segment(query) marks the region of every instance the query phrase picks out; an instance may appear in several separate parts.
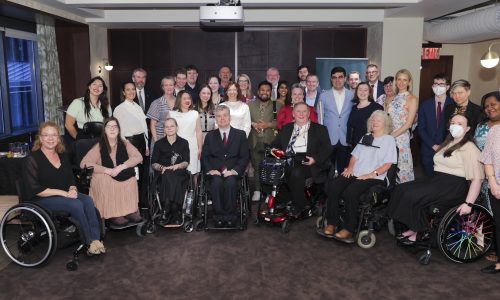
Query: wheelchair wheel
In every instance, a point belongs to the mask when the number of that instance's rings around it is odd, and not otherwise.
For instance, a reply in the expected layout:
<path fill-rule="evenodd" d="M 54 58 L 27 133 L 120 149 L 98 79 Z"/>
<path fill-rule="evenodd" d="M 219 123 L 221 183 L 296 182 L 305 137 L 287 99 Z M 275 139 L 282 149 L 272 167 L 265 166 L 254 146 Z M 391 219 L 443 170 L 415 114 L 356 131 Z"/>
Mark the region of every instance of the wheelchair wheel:
<path fill-rule="evenodd" d="M 48 261 L 54 254 L 57 247 L 57 236 L 55 227 L 49 214 L 42 209 L 35 205 L 24 203 L 15 206 L 8 210 L 4 216 L 0 225 L 0 239 L 3 248 L 8 257 L 17 264 L 24 267 L 36 267 Z"/>
<path fill-rule="evenodd" d="M 481 258 L 490 248 L 493 242 L 494 230 L 494 221 L 489 211 L 485 208 L 479 205 L 473 205 L 472 209 L 470 214 L 461 216 L 456 211 L 456 206 L 447 213 L 440 223 L 437 234 L 439 249 L 446 257 L 455 262 L 460 263 L 470 262 Z"/>
<path fill-rule="evenodd" d="M 197 219 L 194 224 L 194 227 L 196 231 L 200 231 L 204 229 L 204 220 L 202 219 Z"/>
<path fill-rule="evenodd" d="M 190 233 L 194 230 L 194 226 L 192 222 L 191 221 L 187 221 L 184 225 L 183 228 L 186 233 Z"/>
<path fill-rule="evenodd" d="M 359 232 L 357 242 L 358 246 L 364 249 L 368 249 L 373 247 L 375 245 L 376 241 L 376 237 L 374 233 L 369 231 L 370 230 L 363 230 Z"/>
<path fill-rule="evenodd" d="M 142 222 L 138 224 L 137 224 L 136 228 L 136 232 L 137 236 L 143 237 L 144 236 L 147 234 L 147 228 L 148 230 L 147 222 Z"/>
<path fill-rule="evenodd" d="M 288 220 L 286 220 L 282 222 L 282 232 L 285 234 L 289 232 L 290 230 L 290 221 Z"/>
<path fill-rule="evenodd" d="M 316 229 L 322 229 L 326 227 L 327 225 L 327 221 L 325 217 L 323 216 L 319 216 L 316 220 Z"/>

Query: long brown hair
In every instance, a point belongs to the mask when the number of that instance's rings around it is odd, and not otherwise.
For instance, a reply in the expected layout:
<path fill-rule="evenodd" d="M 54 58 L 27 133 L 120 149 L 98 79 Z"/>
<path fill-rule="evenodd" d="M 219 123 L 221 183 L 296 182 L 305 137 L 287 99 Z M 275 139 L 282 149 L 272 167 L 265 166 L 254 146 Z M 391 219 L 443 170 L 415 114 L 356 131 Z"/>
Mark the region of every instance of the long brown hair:
<path fill-rule="evenodd" d="M 104 130 L 103 128 L 99 142 L 100 149 L 105 148 L 110 152 L 111 152 L 111 147 L 108 138 L 106 134 L 105 128 L 108 123 L 112 121 L 115 121 L 118 127 L 117 145 L 118 144 L 124 144 L 124 142 L 122 138 L 121 137 L 121 129 L 119 121 L 114 116 L 107 118 L 104 121 L 104 126 L 103 124 Z"/>
<path fill-rule="evenodd" d="M 58 136 L 58 143 L 56 146 L 55 151 L 60 154 L 64 152 L 65 151 L 65 147 L 63 143 L 62 142 L 61 135 L 59 127 L 56 123 L 51 121 L 48 121 L 41 124 L 40 124 L 37 136 L 36 137 L 34 144 L 32 148 L 32 151 L 36 151 L 40 149 L 41 149 L 41 143 L 40 139 L 42 132 L 44 129 L 49 127 L 54 128 L 57 132 Z"/>
<path fill-rule="evenodd" d="M 469 130 L 469 131 L 465 133 L 464 137 L 457 143 L 444 151 L 443 156 L 446 157 L 450 157 L 454 151 L 459 149 L 468 142 L 472 142 L 475 146 L 474 135 L 474 131 L 470 129 Z M 452 142 L 454 138 L 453 137 L 449 132 L 444 141 L 439 147 L 436 152 L 438 152 L 442 149 L 444 148 Z M 465 118 L 467 122 L 467 126 L 471 127 L 470 126 L 470 119 L 467 115 L 463 114 L 455 114 L 450 118 L 450 122 L 454 117 L 458 115 L 463 117 Z"/>

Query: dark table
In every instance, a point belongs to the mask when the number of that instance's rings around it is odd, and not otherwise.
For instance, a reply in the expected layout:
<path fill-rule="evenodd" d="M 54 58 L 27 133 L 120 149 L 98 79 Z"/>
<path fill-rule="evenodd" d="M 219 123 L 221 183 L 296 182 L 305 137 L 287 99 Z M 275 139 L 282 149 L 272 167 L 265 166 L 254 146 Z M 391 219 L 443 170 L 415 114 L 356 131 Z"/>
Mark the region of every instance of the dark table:
<path fill-rule="evenodd" d="M 17 195 L 16 186 L 16 180 L 21 177 L 22 167 L 23 162 L 25 158 L 8 158 L 2 157 L 0 160 L 0 195 Z"/>

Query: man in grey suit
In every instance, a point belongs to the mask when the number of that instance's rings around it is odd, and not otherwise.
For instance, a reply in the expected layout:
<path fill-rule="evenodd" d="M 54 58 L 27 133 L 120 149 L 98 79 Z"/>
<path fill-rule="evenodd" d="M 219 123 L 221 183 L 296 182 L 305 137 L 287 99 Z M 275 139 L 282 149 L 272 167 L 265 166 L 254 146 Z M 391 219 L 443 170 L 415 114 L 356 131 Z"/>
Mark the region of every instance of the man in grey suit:
<path fill-rule="evenodd" d="M 355 93 L 345 88 L 346 74 L 346 70 L 342 67 L 334 67 L 331 71 L 331 75 L 332 89 L 326 91 L 321 94 L 318 105 L 318 111 L 320 122 L 327 127 L 332 145 L 332 163 L 340 175 L 347 166 L 349 159 L 349 152 L 350 148 L 346 141 L 347 134 L 347 123 L 353 105 L 352 100 Z"/>

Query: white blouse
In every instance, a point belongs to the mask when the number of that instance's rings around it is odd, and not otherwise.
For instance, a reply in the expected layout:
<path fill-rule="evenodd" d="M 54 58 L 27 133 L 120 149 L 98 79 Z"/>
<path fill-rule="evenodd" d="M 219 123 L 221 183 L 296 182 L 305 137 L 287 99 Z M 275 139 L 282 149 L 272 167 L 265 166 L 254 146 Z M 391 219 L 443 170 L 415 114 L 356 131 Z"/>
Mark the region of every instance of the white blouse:
<path fill-rule="evenodd" d="M 140 134 L 144 134 L 144 136 L 146 143 L 146 148 L 148 144 L 148 131 L 146 121 L 146 116 L 143 111 L 141 107 L 136 103 L 128 100 L 124 100 L 121 104 L 116 107 L 112 115 L 119 120 L 120 125 L 121 137 L 123 138 Z"/>
<path fill-rule="evenodd" d="M 251 117 L 249 108 L 247 104 L 240 101 L 227 101 L 220 104 L 229 107 L 230 111 L 230 115 L 231 119 L 230 124 L 233 128 L 239 129 L 245 131 L 247 138 L 248 138 L 251 128 Z"/>

